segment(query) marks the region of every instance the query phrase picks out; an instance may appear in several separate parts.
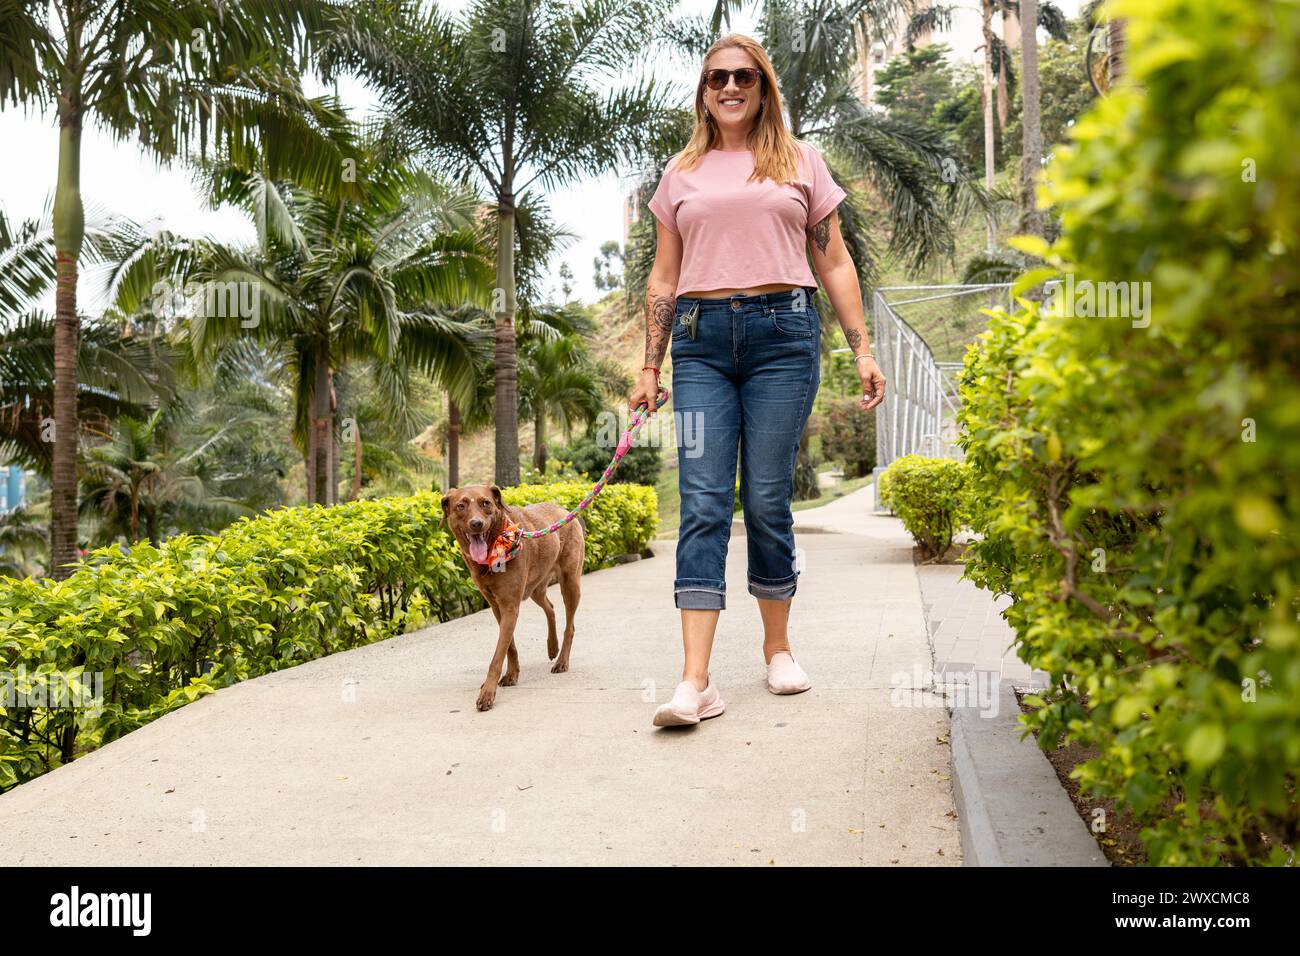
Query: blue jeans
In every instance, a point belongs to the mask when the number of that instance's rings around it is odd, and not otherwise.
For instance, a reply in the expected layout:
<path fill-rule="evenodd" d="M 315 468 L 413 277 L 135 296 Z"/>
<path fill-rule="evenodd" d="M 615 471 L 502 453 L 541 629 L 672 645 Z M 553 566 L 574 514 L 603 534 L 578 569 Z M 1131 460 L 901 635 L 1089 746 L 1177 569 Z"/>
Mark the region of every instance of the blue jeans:
<path fill-rule="evenodd" d="M 748 547 L 748 591 L 762 599 L 787 600 L 796 593 L 797 575 L 791 506 L 795 465 L 801 436 L 820 383 L 820 319 L 812 303 L 813 287 L 723 299 L 678 298 L 671 338 L 673 406 L 677 429 L 681 522 L 676 554 L 675 603 L 678 608 L 725 609 L 726 603 L 725 567 L 732 522 L 738 457 L 741 501 Z M 695 339 L 691 339 L 682 318 L 697 302 L 700 308 Z"/>

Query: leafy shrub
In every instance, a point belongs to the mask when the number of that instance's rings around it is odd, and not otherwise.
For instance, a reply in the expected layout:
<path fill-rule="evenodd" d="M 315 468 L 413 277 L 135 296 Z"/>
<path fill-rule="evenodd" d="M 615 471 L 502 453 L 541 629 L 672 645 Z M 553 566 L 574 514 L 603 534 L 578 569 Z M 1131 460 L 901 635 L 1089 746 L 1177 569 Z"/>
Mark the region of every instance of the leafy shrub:
<path fill-rule="evenodd" d="M 828 404 L 822 429 L 822 453 L 824 458 L 841 464 L 846 479 L 870 475 L 876 464 L 876 432 L 875 411 L 862 412 L 858 399 L 833 399 Z"/>
<path fill-rule="evenodd" d="M 30 697 L 59 683 L 56 676 L 102 675 L 103 706 L 99 712 L 51 705 L 0 709 L 0 790 L 39 775 L 81 750 L 92 749 L 219 687 L 402 633 L 431 619 L 446 620 L 485 607 L 444 521 L 438 496 L 426 493 L 411 497 L 358 501 L 330 508 L 290 508 L 239 521 L 215 536 L 178 535 L 156 547 L 148 543 L 98 549 L 67 581 L 0 579 L 0 688 L 7 679 Z M 587 533 L 586 571 L 608 565 L 613 555 L 642 550 L 655 531 L 657 507 L 653 488 L 608 485 L 583 514 Z M 585 482 L 508 488 L 503 497 L 512 506 L 553 499 L 569 509 L 590 490 Z"/>
<path fill-rule="evenodd" d="M 897 459 L 881 474 L 878 484 L 881 502 L 895 513 L 921 549 L 922 557 L 929 560 L 942 558 L 950 549 L 954 535 L 966 521 L 968 470 L 962 462 L 946 458 L 927 458 L 916 455 L 906 455 Z"/>
<path fill-rule="evenodd" d="M 521 471 L 520 480 L 520 485 L 551 485 L 551 484 L 588 481 L 587 475 L 576 469 L 567 461 L 554 457 L 548 457 L 545 473 L 539 471 L 536 467 L 531 465 Z M 595 483 L 593 478 L 588 484 Z"/>
<path fill-rule="evenodd" d="M 653 487 L 657 482 L 662 465 L 661 449 L 652 444 L 642 444 L 643 436 L 651 435 L 656 423 L 652 420 L 643 426 L 634 444 L 620 462 L 609 483 L 641 484 Z M 598 479 L 613 458 L 622 430 L 613 437 L 612 443 L 602 443 L 593 428 L 570 445 L 557 451 L 556 456 L 569 464 L 579 473 L 585 474 L 593 484 Z"/>
<path fill-rule="evenodd" d="M 1153 4 L 1117 3 L 1111 13 L 1128 18 L 1131 76 L 1072 130 L 1077 145 L 1058 151 L 1042 194 L 1059 205 L 1064 233 L 1057 244 L 1019 243 L 1050 265 L 1021 279 L 1022 290 L 1053 275 L 1073 282 L 1151 282 L 1147 315 L 1083 317 L 1060 296 L 998 312 L 966 362 L 962 385 L 964 444 L 981 500 L 968 576 L 985 588 L 1014 597 L 1006 616 L 1018 633 L 1020 658 L 1051 675 L 1051 689 L 1027 722 L 1047 747 L 1063 736 L 1100 752 L 1074 772 L 1085 791 L 1113 797 L 1141 820 L 1150 862 L 1161 865 L 1292 864 L 1300 830 L 1296 785 L 1300 769 L 1300 464 L 1300 156 L 1293 125 L 1300 112 L 1300 10 L 1293 4 L 1165 0 Z"/>

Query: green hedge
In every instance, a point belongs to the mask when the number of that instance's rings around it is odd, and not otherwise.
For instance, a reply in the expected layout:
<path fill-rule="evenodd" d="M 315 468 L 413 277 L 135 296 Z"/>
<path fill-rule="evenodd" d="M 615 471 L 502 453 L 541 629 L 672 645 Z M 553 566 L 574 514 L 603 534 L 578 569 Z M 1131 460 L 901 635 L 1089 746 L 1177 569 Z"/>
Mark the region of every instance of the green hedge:
<path fill-rule="evenodd" d="M 1031 240 L 1020 244 L 1050 265 L 1022 279 L 1022 291 L 1047 278 L 1151 284 L 1148 314 L 1102 315 L 1053 299 L 998 312 L 967 360 L 962 384 L 964 444 L 981 500 L 970 578 L 1015 600 L 1006 615 L 1019 636 L 1019 657 L 1051 674 L 1051 688 L 1028 721 L 1048 747 L 1062 735 L 1100 752 L 1075 772 L 1085 791 L 1114 798 L 1141 821 L 1150 862 L 1168 865 L 1289 864 L 1300 836 L 1300 625 L 1300 196 L 1300 6 L 1252 0 L 1164 0 L 1116 5 L 1110 13 L 1128 18 L 1131 82 L 1125 82 L 1072 129 L 1076 145 L 1058 150 L 1043 195 L 1059 206 L 1064 236 L 1050 250 Z"/>
<path fill-rule="evenodd" d="M 578 472 L 587 476 L 591 484 L 598 480 L 614 456 L 620 436 L 613 436 L 613 444 L 601 444 L 594 427 L 586 433 L 576 438 L 572 444 L 558 448 L 554 453 L 554 458 L 567 463 Z M 611 477 L 609 483 L 630 483 L 654 486 L 658 480 L 663 464 L 663 455 L 659 446 L 638 441 L 630 448 Z"/>
<path fill-rule="evenodd" d="M 156 547 L 141 542 L 127 552 L 115 546 L 94 551 L 85 566 L 65 581 L 0 579 L 0 674 L 35 694 L 56 675 L 102 674 L 102 711 L 49 706 L 0 708 L 0 790 L 43 773 L 73 754 L 101 745 L 216 688 L 395 635 L 433 620 L 446 620 L 486 607 L 443 520 L 438 495 L 358 501 L 331 508 L 291 508 L 240 521 L 216 536 L 179 536 Z M 657 507 L 653 488 L 610 484 L 584 513 L 587 535 L 586 571 L 609 565 L 614 555 L 643 550 L 655 531 Z M 590 489 L 584 482 L 506 488 L 504 498 L 513 506 L 551 499 L 572 509 Z"/>
<path fill-rule="evenodd" d="M 954 535 L 967 523 L 968 468 L 961 462 L 946 458 L 928 458 L 912 454 L 898 458 L 879 476 L 877 485 L 881 503 L 895 513 L 921 549 L 923 559 L 941 559 L 950 549 Z"/>
<path fill-rule="evenodd" d="M 821 433 L 821 451 L 824 459 L 841 463 L 845 479 L 870 475 L 876 464 L 876 416 L 874 411 L 862 411 L 859 398 L 837 398 L 827 401 Z"/>

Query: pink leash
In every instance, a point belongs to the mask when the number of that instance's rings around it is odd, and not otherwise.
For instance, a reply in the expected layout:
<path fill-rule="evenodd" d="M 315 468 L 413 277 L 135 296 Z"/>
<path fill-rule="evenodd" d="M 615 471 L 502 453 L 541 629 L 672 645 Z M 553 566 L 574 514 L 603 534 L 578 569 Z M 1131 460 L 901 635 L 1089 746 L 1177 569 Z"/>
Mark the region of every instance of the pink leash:
<path fill-rule="evenodd" d="M 623 434 L 612 460 L 600 478 L 575 509 L 546 528 L 534 531 L 521 531 L 510 549 L 501 559 L 501 565 L 514 556 L 522 545 L 523 539 L 535 539 L 551 534 L 570 522 L 589 506 L 604 487 L 632 446 L 634 435 L 643 424 L 649 420 L 651 413 L 646 402 L 641 402 L 633 415 L 631 425 Z M 660 386 L 655 405 L 655 412 L 666 403 L 671 393 Z"/>

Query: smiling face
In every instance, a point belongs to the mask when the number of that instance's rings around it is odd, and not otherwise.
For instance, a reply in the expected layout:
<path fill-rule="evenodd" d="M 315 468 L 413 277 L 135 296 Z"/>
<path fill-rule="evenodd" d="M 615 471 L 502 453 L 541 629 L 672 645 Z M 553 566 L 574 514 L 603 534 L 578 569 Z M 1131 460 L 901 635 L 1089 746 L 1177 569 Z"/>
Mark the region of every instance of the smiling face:
<path fill-rule="evenodd" d="M 469 554 L 472 560 L 481 564 L 487 564 L 489 545 L 503 526 L 506 512 L 500 489 L 494 485 L 475 485 L 462 488 L 452 488 L 441 500 L 443 513 L 453 534 Z"/>
<path fill-rule="evenodd" d="M 714 69 L 732 70 L 747 67 L 760 71 L 760 80 L 753 86 L 745 90 L 738 87 L 734 75 L 729 77 L 725 88 L 718 91 L 713 90 L 703 83 L 703 105 L 718 127 L 744 136 L 753 128 L 760 110 L 760 101 L 764 94 L 765 81 L 762 76 L 760 66 L 750 53 L 739 47 L 726 47 L 713 53 L 706 61 L 702 72 Z"/>

